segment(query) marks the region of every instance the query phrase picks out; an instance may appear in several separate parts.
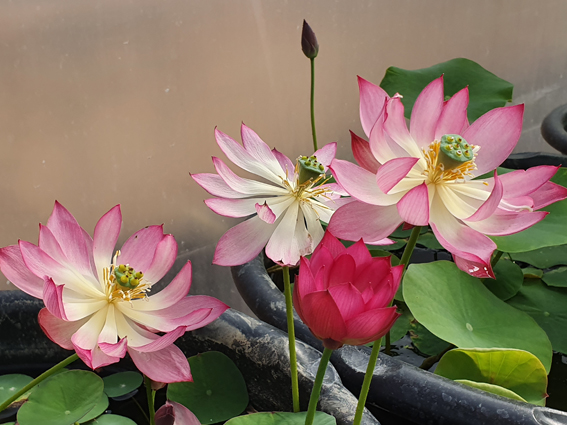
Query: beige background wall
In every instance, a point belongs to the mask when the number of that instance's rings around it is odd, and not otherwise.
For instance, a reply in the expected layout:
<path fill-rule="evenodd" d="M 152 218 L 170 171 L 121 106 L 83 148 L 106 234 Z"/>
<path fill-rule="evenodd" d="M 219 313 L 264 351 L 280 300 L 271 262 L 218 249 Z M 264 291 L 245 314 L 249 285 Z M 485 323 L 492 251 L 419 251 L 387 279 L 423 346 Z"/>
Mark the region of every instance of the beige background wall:
<path fill-rule="evenodd" d="M 5 0 L 0 3 L 0 182 L 3 202 L 0 211 L 0 246 L 16 243 L 19 238 L 36 242 L 39 221 L 46 223 L 55 199 L 63 203 L 90 233 L 99 217 L 118 202 L 122 204 L 124 216 L 123 239 L 147 224 L 164 223 L 166 231 L 174 234 L 197 268 L 193 292 L 215 294 L 237 308 L 242 307 L 226 269 L 210 265 L 216 241 L 236 220 L 216 216 L 201 202 L 207 195 L 189 178 L 189 172 L 213 172 L 211 155 L 223 157 L 212 136 L 215 125 L 237 139 L 241 120 L 257 131 L 266 142 L 292 157 L 310 152 L 309 99 L 309 62 L 300 51 L 301 20 L 308 19 L 322 44 L 317 62 L 317 121 L 320 144 L 339 141 L 339 158 L 352 159 L 348 129 L 362 134 L 358 118 L 357 74 L 378 83 L 389 65 L 417 69 L 456 57 L 467 57 L 515 84 L 515 102 L 526 102 L 524 132 L 516 151 L 553 151 L 542 141 L 538 128 L 546 112 L 567 101 L 567 86 L 563 77 L 567 69 L 567 3 L 563 1 L 493 0 L 304 1 L 216 0 L 49 0 Z M 1 279 L 0 289 L 14 288 Z"/>

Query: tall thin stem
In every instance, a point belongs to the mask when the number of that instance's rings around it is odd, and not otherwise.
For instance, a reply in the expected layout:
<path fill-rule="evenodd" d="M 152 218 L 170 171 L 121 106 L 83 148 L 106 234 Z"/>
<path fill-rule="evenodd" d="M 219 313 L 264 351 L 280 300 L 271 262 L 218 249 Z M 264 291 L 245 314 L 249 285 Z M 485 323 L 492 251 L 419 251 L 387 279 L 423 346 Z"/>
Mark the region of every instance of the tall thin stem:
<path fill-rule="evenodd" d="M 300 410 L 299 397 L 299 391 L 296 354 L 295 333 L 294 324 L 293 305 L 289 270 L 289 266 L 284 266 L 283 269 L 284 287 L 284 291 L 286 303 L 286 307 L 287 325 L 289 345 L 290 365 L 290 369 L 292 389 L 293 411 L 298 413 Z"/>
<path fill-rule="evenodd" d="M 376 341 L 374 343 L 369 360 L 363 383 L 359 397 L 353 425 L 360 425 L 366 401 L 374 371 L 378 358 L 381 345 L 382 337 Z"/>
<path fill-rule="evenodd" d="M 80 357 L 75 353 L 56 365 L 51 368 L 36 378 L 27 385 L 17 392 L 11 397 L 1 404 L 0 405 L 0 412 L 6 409 L 7 407 L 32 388 L 57 372 L 61 369 L 75 361 Z"/>
<path fill-rule="evenodd" d="M 312 390 L 310 398 L 308 410 L 306 418 L 305 425 L 312 425 L 317 406 L 321 391 L 323 379 L 333 350 L 328 348 L 325 348 L 322 355 Z"/>
<path fill-rule="evenodd" d="M 151 383 L 151 379 L 144 375 L 144 381 L 146 388 L 146 392 L 148 405 L 149 417 L 149 421 L 150 425 L 155 425 L 155 393 L 156 391 L 152 389 Z"/>
<path fill-rule="evenodd" d="M 494 255 L 491 261 L 491 267 L 493 267 L 494 268 L 500 259 L 503 254 L 503 251 L 501 251 L 497 250 L 494 254 Z"/>
<path fill-rule="evenodd" d="M 407 268 L 410 259 L 415 247 L 421 231 L 421 226 L 417 226 L 413 228 L 401 258 L 400 263 L 404 265 L 404 273 Z"/>
<path fill-rule="evenodd" d="M 311 85 L 310 106 L 311 118 L 312 136 L 313 140 L 314 152 L 318 150 L 315 122 L 314 107 L 314 97 L 315 75 L 315 67 L 314 69 L 315 58 L 310 58 L 311 66 Z"/>

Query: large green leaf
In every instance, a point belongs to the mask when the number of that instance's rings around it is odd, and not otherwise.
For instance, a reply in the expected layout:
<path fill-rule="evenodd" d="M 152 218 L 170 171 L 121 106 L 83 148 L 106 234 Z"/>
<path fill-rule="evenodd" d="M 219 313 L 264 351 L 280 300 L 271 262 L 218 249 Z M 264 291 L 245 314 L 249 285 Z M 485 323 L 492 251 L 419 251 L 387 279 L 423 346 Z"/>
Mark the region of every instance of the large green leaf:
<path fill-rule="evenodd" d="M 405 108 L 405 117 L 410 118 L 413 106 L 419 94 L 433 80 L 444 74 L 444 89 L 445 96 L 451 96 L 468 85 L 470 98 L 468 109 L 468 117 L 471 122 L 475 120 L 485 113 L 494 108 L 503 106 L 512 99 L 513 85 L 491 73 L 475 62 L 464 58 L 457 58 L 427 68 L 415 70 L 406 70 L 395 67 L 388 68 L 380 86 L 391 96 L 397 93 L 403 95 L 402 102 Z"/>
<path fill-rule="evenodd" d="M 303 425 L 305 422 L 307 412 L 292 413 L 284 412 L 265 413 L 263 412 L 240 416 L 232 419 L 226 422 L 226 425 Z M 314 419 L 314 425 L 336 425 L 336 419 L 325 413 L 316 411 Z"/>
<path fill-rule="evenodd" d="M 77 422 L 82 424 L 96 418 L 104 413 L 109 405 L 109 401 L 107 395 L 103 392 L 97 404 L 82 418 Z"/>
<path fill-rule="evenodd" d="M 503 387 L 497 385 L 461 379 L 458 379 L 454 381 L 471 387 L 479 389 L 498 395 L 519 401 L 528 402 L 517 394 Z"/>
<path fill-rule="evenodd" d="M 38 385 L 30 395 L 27 402 L 18 411 L 17 420 L 20 425 L 71 425 L 83 418 L 100 400 L 104 385 L 102 379 L 92 372 L 75 370 L 71 370 L 55 375 Z"/>
<path fill-rule="evenodd" d="M 511 391 L 527 401 L 541 406 L 545 405 L 547 381 L 547 374 L 545 368 L 538 358 L 525 350 L 503 349 L 454 349 L 446 353 L 440 361 L 434 373 L 453 380 L 466 380 L 499 386 Z"/>
<path fill-rule="evenodd" d="M 547 272 L 543 273 L 542 279 L 548 286 L 561 287 L 567 287 L 567 267 L 560 267 L 560 268 Z"/>
<path fill-rule="evenodd" d="M 567 290 L 562 288 L 555 288 L 547 286 L 537 279 L 531 279 L 525 281 L 523 286 L 515 297 L 511 298 L 508 302 L 511 306 L 528 314 L 546 331 L 554 350 L 567 354 Z"/>
<path fill-rule="evenodd" d="M 431 263 L 410 265 L 404 278 L 403 296 L 414 317 L 436 336 L 459 347 L 492 348 L 514 348 L 529 351 L 538 357 L 549 372 L 552 354 L 551 345 L 546 334 L 531 317 L 505 303 L 493 294 L 477 279 L 459 270 L 454 263 L 442 261 Z"/>
<path fill-rule="evenodd" d="M 0 403 L 4 402 L 14 395 L 17 392 L 33 381 L 33 378 L 26 375 L 16 374 L 8 374 L 0 376 Z"/>
<path fill-rule="evenodd" d="M 532 251 L 514 253 L 512 257 L 515 261 L 521 261 L 543 269 L 552 267 L 558 265 L 567 265 L 567 245 L 560 245 L 556 246 L 552 246 L 540 248 Z"/>
<path fill-rule="evenodd" d="M 516 294 L 521 287 L 524 279 L 524 276 L 520 267 L 511 261 L 505 260 L 500 260 L 494 268 L 494 271 L 496 279 L 484 279 L 483 282 L 486 287 L 495 295 L 502 300 L 507 300 Z"/>
<path fill-rule="evenodd" d="M 222 353 L 211 351 L 188 358 L 194 381 L 169 384 L 167 392 L 168 399 L 182 404 L 194 413 L 202 424 L 210 424 L 224 421 L 242 413 L 248 404 L 248 394 L 244 378 L 232 360 Z"/>

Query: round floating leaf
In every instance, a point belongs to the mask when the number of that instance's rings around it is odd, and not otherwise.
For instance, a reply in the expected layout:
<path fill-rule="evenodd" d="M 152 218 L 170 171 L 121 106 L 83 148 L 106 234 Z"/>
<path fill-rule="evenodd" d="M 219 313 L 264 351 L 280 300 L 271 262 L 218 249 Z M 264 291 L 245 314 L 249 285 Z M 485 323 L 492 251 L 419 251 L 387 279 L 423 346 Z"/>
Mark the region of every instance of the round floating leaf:
<path fill-rule="evenodd" d="M 307 413 L 306 412 L 292 413 L 284 412 L 266 413 L 257 413 L 236 417 L 226 422 L 226 425 L 304 425 Z M 336 425 L 336 419 L 325 413 L 316 411 L 314 419 L 314 425 Z"/>
<path fill-rule="evenodd" d="M 483 282 L 486 287 L 495 295 L 502 300 L 507 300 L 516 294 L 522 285 L 524 277 L 522 270 L 517 264 L 507 260 L 500 260 L 494 268 L 496 280 L 492 279 L 485 279 Z"/>
<path fill-rule="evenodd" d="M 547 381 L 547 374 L 545 368 L 538 358 L 526 351 L 509 349 L 454 349 L 444 354 L 434 373 L 453 380 L 465 380 L 497 386 L 509 390 L 528 402 L 542 406 L 545 404 Z"/>
<path fill-rule="evenodd" d="M 513 85 L 491 73 L 475 62 L 464 58 L 457 58 L 428 68 L 413 70 L 406 70 L 395 67 L 388 68 L 380 85 L 391 97 L 397 93 L 403 95 L 402 102 L 405 108 L 405 117 L 410 118 L 413 106 L 419 94 L 433 80 L 444 74 L 445 96 L 452 96 L 458 91 L 468 86 L 470 99 L 467 111 L 469 120 L 473 122 L 482 115 L 492 109 L 503 106 L 512 99 Z"/>
<path fill-rule="evenodd" d="M 525 282 L 523 286 L 515 297 L 511 298 L 508 302 L 511 306 L 528 314 L 546 331 L 554 350 L 567 354 L 567 290 L 562 288 L 555 288 L 546 286 L 540 280 L 534 279 Z"/>
<path fill-rule="evenodd" d="M 546 334 L 531 317 L 507 304 L 495 296 L 477 279 L 459 270 L 454 263 L 442 261 L 431 263 L 410 265 L 404 279 L 404 298 L 414 317 L 436 336 L 459 347 L 496 348 L 514 348 L 529 351 L 538 357 L 549 372 L 552 354 L 551 345 Z"/>
<path fill-rule="evenodd" d="M 411 322 L 410 335 L 411 339 L 416 348 L 422 353 L 428 356 L 436 355 L 449 348 L 450 344 L 433 334 L 424 326 L 415 319 Z"/>
<path fill-rule="evenodd" d="M 418 240 L 417 243 L 427 248 L 437 250 L 444 249 L 443 247 L 438 241 L 433 233 L 429 232 L 420 235 Z"/>
<path fill-rule="evenodd" d="M 102 379 L 92 372 L 76 370 L 72 370 L 55 375 L 38 385 L 30 395 L 27 402 L 18 411 L 17 420 L 20 425 L 68 425 L 73 424 L 85 416 L 99 401 L 104 387 Z"/>
<path fill-rule="evenodd" d="M 222 353 L 212 351 L 188 358 L 194 382 L 173 383 L 168 385 L 167 395 L 168 399 L 182 404 L 194 413 L 202 424 L 211 424 L 226 420 L 240 414 L 248 405 L 248 394 L 244 378 L 232 360 Z"/>
<path fill-rule="evenodd" d="M 561 287 L 567 287 L 567 267 L 559 267 L 561 268 L 544 273 L 542 279 L 548 286 Z"/>
<path fill-rule="evenodd" d="M 133 371 L 126 371 L 107 376 L 108 377 L 103 378 L 104 386 L 104 391 L 108 397 L 119 397 L 129 393 L 138 388 L 143 383 L 143 377 L 140 373 Z"/>
<path fill-rule="evenodd" d="M 80 423 L 84 423 L 89 421 L 99 416 L 105 412 L 109 405 L 109 401 L 106 394 L 102 393 L 98 402 L 82 419 L 76 422 Z"/>
<path fill-rule="evenodd" d="M 463 380 L 459 379 L 454 381 L 471 387 L 479 389 L 498 395 L 512 399 L 520 401 L 527 402 L 527 401 L 514 392 L 500 386 L 486 383 L 470 381 L 471 380 Z"/>
<path fill-rule="evenodd" d="M 549 268 L 554 266 L 567 264 L 567 245 L 560 245 L 556 246 L 552 246 L 540 248 L 532 251 L 513 253 L 513 259 L 517 261 L 521 261 L 542 269 Z"/>
<path fill-rule="evenodd" d="M 121 416 L 113 414 L 104 414 L 95 419 L 91 420 L 84 425 L 137 425 L 134 421 L 126 417 Z"/>
<path fill-rule="evenodd" d="M 4 402 L 14 395 L 17 392 L 33 381 L 33 378 L 26 375 L 16 374 L 9 374 L 0 376 L 0 403 Z"/>

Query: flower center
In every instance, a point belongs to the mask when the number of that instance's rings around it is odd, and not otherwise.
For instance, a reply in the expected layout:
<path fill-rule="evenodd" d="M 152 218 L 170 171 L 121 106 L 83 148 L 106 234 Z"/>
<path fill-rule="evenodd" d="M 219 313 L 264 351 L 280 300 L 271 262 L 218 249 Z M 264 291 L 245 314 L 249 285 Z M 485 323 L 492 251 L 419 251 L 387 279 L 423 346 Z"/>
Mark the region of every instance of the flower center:
<path fill-rule="evenodd" d="M 150 291 L 152 284 L 144 280 L 144 274 L 140 271 L 135 270 L 127 264 L 116 265 L 117 259 L 121 251 L 117 251 L 114 257 L 111 265 L 103 270 L 103 280 L 106 286 L 106 293 L 108 302 L 121 301 L 131 301 L 134 299 L 142 299 L 147 298 L 146 292 Z"/>
<path fill-rule="evenodd" d="M 474 160 L 480 147 L 478 146 L 469 145 L 462 136 L 453 134 L 442 135 L 441 141 L 435 141 L 431 143 L 427 149 L 423 149 L 424 157 L 428 166 L 423 172 L 427 179 L 427 183 L 439 184 L 445 182 L 464 182 L 466 177 L 475 177 L 471 172 L 477 168 Z"/>

